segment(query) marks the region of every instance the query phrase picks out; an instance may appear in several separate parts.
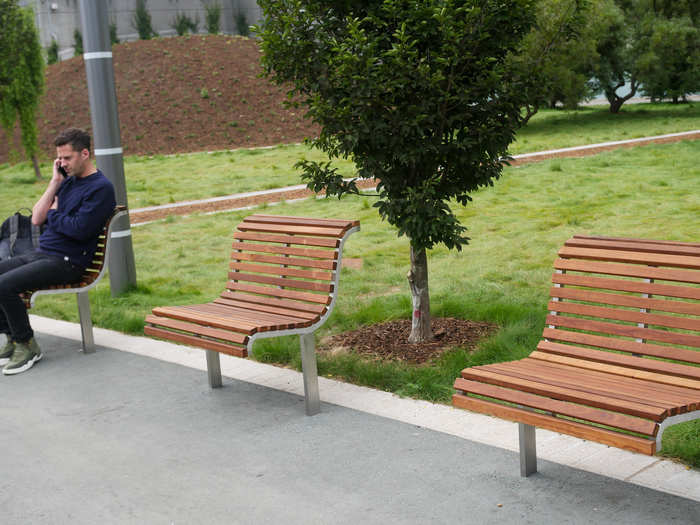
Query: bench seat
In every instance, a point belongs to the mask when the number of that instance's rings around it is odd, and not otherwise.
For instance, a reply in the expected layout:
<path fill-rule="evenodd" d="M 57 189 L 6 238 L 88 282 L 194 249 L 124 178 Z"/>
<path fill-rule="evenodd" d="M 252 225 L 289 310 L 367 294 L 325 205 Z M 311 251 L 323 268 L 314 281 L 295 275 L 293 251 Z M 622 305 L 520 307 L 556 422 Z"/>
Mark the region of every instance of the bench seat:
<path fill-rule="evenodd" d="M 521 474 L 525 476 L 536 471 L 535 426 L 650 455 L 660 450 L 663 431 L 671 424 L 700 418 L 700 271 L 700 244 L 636 239 L 576 236 L 566 242 L 555 262 L 546 325 L 537 348 L 525 359 L 464 369 L 454 384 L 456 391 L 452 401 L 455 406 L 511 420 L 520 423 Z"/>
<path fill-rule="evenodd" d="M 226 288 L 217 299 L 205 304 L 155 307 L 146 318 L 145 334 L 206 349 L 210 383 L 212 387 L 221 386 L 218 353 L 247 357 L 256 338 L 300 334 L 302 346 L 302 361 L 306 387 L 307 413 L 318 412 L 317 385 L 313 333 L 329 316 L 335 303 L 342 260 L 342 248 L 348 236 L 359 230 L 359 221 L 264 215 L 257 214 L 248 217 L 238 226 L 233 238 L 232 251 Z"/>

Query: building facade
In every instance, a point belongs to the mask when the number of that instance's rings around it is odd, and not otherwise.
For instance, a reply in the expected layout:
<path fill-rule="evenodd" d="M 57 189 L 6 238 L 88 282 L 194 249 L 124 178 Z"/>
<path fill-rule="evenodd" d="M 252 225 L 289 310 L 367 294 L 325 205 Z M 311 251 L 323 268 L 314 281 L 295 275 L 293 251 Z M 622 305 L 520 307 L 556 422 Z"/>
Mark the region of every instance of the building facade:
<path fill-rule="evenodd" d="M 220 31 L 229 34 L 238 34 L 237 25 L 244 16 L 248 26 L 257 23 L 261 17 L 261 11 L 255 0 L 146 0 L 146 7 L 151 17 L 153 30 L 161 36 L 172 36 L 177 33 L 173 27 L 175 17 L 180 13 L 187 15 L 191 20 L 199 20 L 199 32 L 205 33 L 206 5 L 219 5 L 221 9 Z M 19 5 L 32 7 L 35 13 L 37 26 L 42 47 L 48 48 L 55 39 L 58 45 L 60 59 L 71 58 L 74 54 L 75 38 L 74 34 L 76 29 L 81 30 L 79 7 L 79 0 L 20 0 Z M 106 0 L 108 4 L 110 24 L 116 24 L 119 41 L 138 40 L 138 34 L 132 22 L 136 7 L 136 0 Z"/>

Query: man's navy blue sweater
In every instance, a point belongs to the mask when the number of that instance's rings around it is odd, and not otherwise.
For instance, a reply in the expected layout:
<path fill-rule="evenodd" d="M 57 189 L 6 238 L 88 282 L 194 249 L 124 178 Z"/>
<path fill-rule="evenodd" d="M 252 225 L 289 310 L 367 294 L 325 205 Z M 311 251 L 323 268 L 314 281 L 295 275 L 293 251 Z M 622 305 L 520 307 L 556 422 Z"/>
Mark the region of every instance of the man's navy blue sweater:
<path fill-rule="evenodd" d="M 67 259 L 74 265 L 84 268 L 89 265 L 96 250 L 99 233 L 114 210 L 116 203 L 114 189 L 112 184 L 99 170 L 85 178 L 68 177 L 63 181 L 58 191 L 58 209 L 48 211 L 45 229 L 40 238 L 39 251 Z"/>

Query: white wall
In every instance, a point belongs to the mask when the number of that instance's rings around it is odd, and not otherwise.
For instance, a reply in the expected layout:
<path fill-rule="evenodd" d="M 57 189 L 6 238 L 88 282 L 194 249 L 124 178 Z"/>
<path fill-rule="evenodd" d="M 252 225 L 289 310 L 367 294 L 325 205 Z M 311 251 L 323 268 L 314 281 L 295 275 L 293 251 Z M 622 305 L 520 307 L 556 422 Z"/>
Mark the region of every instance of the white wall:
<path fill-rule="evenodd" d="M 206 32 L 204 3 L 217 3 L 222 6 L 221 23 L 221 32 L 232 34 L 237 34 L 234 16 L 239 10 L 245 13 L 249 26 L 259 21 L 261 12 L 255 0 L 147 0 L 146 5 L 151 16 L 153 29 L 162 36 L 172 36 L 176 32 L 171 28 L 172 22 L 177 13 L 181 12 L 193 19 L 198 15 L 200 22 L 199 27 L 201 34 Z M 74 53 L 74 29 L 80 29 L 79 0 L 20 0 L 20 5 L 32 6 L 36 14 L 36 20 L 42 46 L 46 49 L 54 39 L 58 42 L 60 59 L 72 57 Z M 109 6 L 110 22 L 117 23 L 117 33 L 120 41 L 137 39 L 138 35 L 131 23 L 137 0 L 106 0 Z"/>

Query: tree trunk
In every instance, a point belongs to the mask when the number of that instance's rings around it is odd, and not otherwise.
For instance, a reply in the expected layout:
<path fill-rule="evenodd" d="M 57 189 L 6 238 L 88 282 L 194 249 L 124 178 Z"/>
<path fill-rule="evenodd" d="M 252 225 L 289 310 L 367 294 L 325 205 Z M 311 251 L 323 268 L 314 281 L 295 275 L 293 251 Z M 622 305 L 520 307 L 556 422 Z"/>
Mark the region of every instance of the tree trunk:
<path fill-rule="evenodd" d="M 41 180 L 42 177 L 38 161 L 36 154 L 32 154 L 32 160 L 35 173 L 37 180 Z"/>
<path fill-rule="evenodd" d="M 413 343 L 428 342 L 433 340 L 433 336 L 431 328 L 427 257 L 425 249 L 415 250 L 412 245 L 410 249 L 411 268 L 407 275 L 411 291 L 413 308 L 411 333 L 408 339 L 408 343 Z"/>

